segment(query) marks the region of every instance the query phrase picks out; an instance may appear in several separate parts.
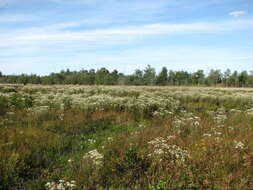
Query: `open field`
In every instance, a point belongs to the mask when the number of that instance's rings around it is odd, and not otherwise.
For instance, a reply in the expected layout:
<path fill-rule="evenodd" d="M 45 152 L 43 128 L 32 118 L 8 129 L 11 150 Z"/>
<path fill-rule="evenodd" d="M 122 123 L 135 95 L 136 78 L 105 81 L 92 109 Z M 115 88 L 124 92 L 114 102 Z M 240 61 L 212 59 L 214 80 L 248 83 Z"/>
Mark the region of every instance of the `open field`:
<path fill-rule="evenodd" d="M 61 85 L 57 86 L 24 85 L 0 85 L 0 190 L 72 190 L 110 189 L 185 190 L 201 190 L 205 189 L 214 190 L 253 190 L 253 88 L 162 87 L 96 86 Z"/>

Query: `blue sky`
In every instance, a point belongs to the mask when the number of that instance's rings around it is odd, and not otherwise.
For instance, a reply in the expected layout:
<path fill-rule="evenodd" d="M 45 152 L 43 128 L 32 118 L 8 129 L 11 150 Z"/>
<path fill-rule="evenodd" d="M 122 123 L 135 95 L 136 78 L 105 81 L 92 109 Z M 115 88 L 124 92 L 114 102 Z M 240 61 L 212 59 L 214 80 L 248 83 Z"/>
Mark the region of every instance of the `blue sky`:
<path fill-rule="evenodd" d="M 148 63 L 159 71 L 165 65 L 168 69 L 194 71 L 201 69 L 207 71 L 213 68 L 224 70 L 228 67 L 232 70 L 253 70 L 253 0 L 247 0 L 115 0 L 0 0 L 0 70 L 5 74 L 34 73 L 43 75 L 63 69 L 78 70 L 105 67 L 110 70 L 117 69 L 121 72 L 130 73 L 139 68 L 145 68 Z"/>

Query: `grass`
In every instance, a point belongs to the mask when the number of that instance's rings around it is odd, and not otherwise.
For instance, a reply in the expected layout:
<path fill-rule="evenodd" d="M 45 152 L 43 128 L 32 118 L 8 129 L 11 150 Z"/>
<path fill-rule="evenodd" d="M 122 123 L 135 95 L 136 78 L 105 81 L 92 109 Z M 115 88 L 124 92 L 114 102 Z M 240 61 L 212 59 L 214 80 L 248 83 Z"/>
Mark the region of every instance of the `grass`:
<path fill-rule="evenodd" d="M 211 95 L 207 97 L 207 91 L 200 88 L 187 89 L 190 95 L 180 94 L 186 89 L 180 88 L 157 88 L 128 88 L 126 91 L 120 87 L 78 87 L 66 90 L 64 86 L 58 87 L 62 95 L 74 93 L 89 96 L 103 94 L 109 94 L 113 97 L 130 98 L 137 98 L 146 93 L 148 107 L 140 101 L 133 110 L 124 108 L 117 104 L 117 110 L 109 102 L 101 104 L 107 109 L 89 109 L 85 109 L 79 106 L 74 106 L 75 98 L 68 99 L 64 96 L 62 100 L 63 106 L 53 97 L 54 104 L 45 110 L 37 112 L 38 106 L 48 106 L 39 101 L 43 98 L 38 95 L 41 91 L 45 95 L 50 94 L 55 88 L 34 86 L 29 88 L 25 87 L 1 87 L 0 106 L 0 190 L 46 190 L 45 184 L 49 182 L 59 183 L 59 180 L 75 181 L 77 190 L 104 189 L 137 189 L 160 190 L 164 189 L 181 190 L 197 190 L 208 189 L 227 190 L 238 189 L 249 190 L 253 189 L 253 117 L 246 112 L 252 105 L 248 95 L 253 92 L 249 90 L 231 89 L 229 97 L 220 96 L 220 93 L 228 94 L 228 90 L 212 89 L 207 90 Z M 176 108 L 168 106 L 165 110 L 159 110 L 159 96 L 163 102 L 166 97 L 172 97 L 179 102 Z M 89 151 L 98 152 L 89 157 L 85 156 Z M 242 93 L 242 97 L 238 98 L 238 93 Z M 118 99 L 125 102 L 129 99 Z M 139 111 L 144 107 L 145 112 Z M 236 109 L 240 112 L 230 111 Z M 157 115 L 151 114 L 158 111 Z M 155 104 L 152 99 L 156 99 Z"/>

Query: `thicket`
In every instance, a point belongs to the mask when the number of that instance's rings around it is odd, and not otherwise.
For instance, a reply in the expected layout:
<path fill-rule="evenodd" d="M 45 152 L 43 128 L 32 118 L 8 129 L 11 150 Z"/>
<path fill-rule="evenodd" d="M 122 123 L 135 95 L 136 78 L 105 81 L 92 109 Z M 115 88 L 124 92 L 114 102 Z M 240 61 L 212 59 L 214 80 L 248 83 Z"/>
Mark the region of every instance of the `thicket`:
<path fill-rule="evenodd" d="M 68 84 L 91 85 L 141 85 L 156 86 L 154 85 L 162 86 L 166 85 L 175 86 L 212 86 L 235 87 L 253 87 L 253 73 L 245 71 L 239 72 L 235 71 L 233 72 L 228 69 L 224 72 L 220 70 L 212 70 L 206 75 L 203 70 L 199 70 L 195 72 L 191 73 L 186 71 L 176 71 L 168 70 L 165 66 L 158 74 L 155 69 L 149 65 L 143 70 L 138 69 L 132 74 L 128 75 L 121 73 L 116 70 L 110 71 L 105 68 L 103 68 L 96 70 L 92 69 L 90 70 L 70 71 L 69 69 L 60 71 L 59 73 L 52 73 L 46 76 L 41 76 L 33 74 L 29 75 L 25 74 L 17 75 L 3 75 L 0 71 L 0 83 L 9 83 L 16 84 L 14 83 L 31 84 Z"/>

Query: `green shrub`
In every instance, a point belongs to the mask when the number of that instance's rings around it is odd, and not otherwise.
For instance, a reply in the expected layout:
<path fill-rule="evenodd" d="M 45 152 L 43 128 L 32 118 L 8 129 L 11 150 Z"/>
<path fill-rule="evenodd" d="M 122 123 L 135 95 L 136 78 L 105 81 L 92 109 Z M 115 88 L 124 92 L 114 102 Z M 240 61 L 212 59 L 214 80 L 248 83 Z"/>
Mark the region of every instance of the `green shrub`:
<path fill-rule="evenodd" d="M 73 101 L 70 97 L 66 97 L 63 99 L 64 109 L 66 110 L 71 109 L 73 102 Z"/>

